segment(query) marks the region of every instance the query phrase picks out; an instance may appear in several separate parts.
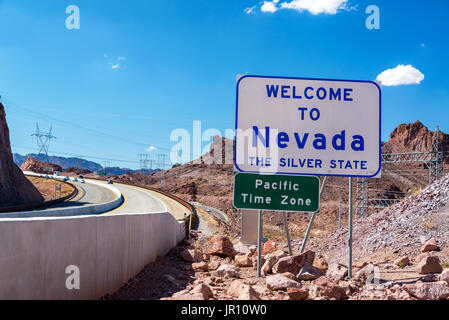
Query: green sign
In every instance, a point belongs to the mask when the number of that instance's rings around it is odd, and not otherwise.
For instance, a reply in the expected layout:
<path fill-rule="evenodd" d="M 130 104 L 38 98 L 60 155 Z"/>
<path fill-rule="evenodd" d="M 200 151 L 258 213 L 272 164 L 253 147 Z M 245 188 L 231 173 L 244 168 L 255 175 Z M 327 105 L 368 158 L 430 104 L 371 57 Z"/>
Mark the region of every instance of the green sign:
<path fill-rule="evenodd" d="M 319 177 L 313 176 L 267 175 L 244 173 L 237 173 L 234 177 L 234 197 L 233 202 L 235 208 L 240 209 L 266 210 L 281 211 L 306 212 L 317 212 L 319 209 L 319 194 L 320 182 Z"/>

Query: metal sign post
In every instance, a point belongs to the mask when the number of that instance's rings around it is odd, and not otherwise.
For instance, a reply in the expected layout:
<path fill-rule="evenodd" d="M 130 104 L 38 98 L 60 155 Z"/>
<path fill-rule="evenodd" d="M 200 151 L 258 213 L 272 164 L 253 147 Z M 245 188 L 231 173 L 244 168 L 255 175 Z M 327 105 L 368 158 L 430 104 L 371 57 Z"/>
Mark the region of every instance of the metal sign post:
<path fill-rule="evenodd" d="M 349 177 L 349 197 L 348 224 L 348 279 L 352 278 L 352 225 L 352 177 Z"/>
<path fill-rule="evenodd" d="M 257 267 L 257 273 L 258 277 L 261 277 L 261 263 L 262 239 L 263 234 L 262 219 L 262 212 L 260 209 L 258 212 L 258 248 Z"/>
<path fill-rule="evenodd" d="M 288 243 L 289 255 L 292 256 L 293 254 L 291 243 L 289 231 L 288 226 L 288 224 L 286 212 L 283 212 L 284 225 L 286 234 L 287 242 Z"/>
<path fill-rule="evenodd" d="M 339 198 L 339 217 L 338 222 L 339 230 L 341 230 L 341 212 L 342 214 L 341 209 L 342 205 L 341 201 L 342 201 L 341 193 L 340 191 Z"/>
<path fill-rule="evenodd" d="M 303 242 L 301 246 L 300 253 L 303 253 L 305 249 L 313 223 L 316 216 L 319 212 L 320 211 L 313 213 L 304 237 Z M 327 179 L 327 177 L 325 177 L 321 186 L 319 193 L 319 198 L 321 198 L 321 195 L 324 189 Z"/>

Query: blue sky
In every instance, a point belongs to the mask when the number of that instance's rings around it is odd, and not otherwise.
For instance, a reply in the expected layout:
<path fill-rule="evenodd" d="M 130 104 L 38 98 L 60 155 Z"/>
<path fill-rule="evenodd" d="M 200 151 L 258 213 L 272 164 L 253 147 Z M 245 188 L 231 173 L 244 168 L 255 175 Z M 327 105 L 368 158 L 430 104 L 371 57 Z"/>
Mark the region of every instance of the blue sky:
<path fill-rule="evenodd" d="M 282 3 L 296 2 L 308 5 L 306 0 L 282 0 L 271 4 L 278 8 L 275 12 L 263 12 L 264 1 L 245 0 L 137 1 L 91 1 L 79 0 L 67 1 L 0 0 L 0 93 L 6 108 L 13 150 L 22 154 L 37 151 L 33 133 L 36 121 L 44 131 L 51 125 L 57 138 L 50 147 L 50 153 L 57 155 L 79 155 L 103 164 L 103 159 L 110 159 L 112 165 L 135 168 L 139 165 L 137 156 L 151 146 L 157 147 L 151 154 L 167 153 L 174 144 L 170 139 L 171 130 L 182 128 L 192 131 L 192 120 L 202 120 L 202 129 L 215 128 L 221 131 L 235 126 L 235 83 L 237 74 L 373 80 L 385 70 L 408 65 L 425 77 L 418 84 L 383 87 L 382 139 L 387 140 L 391 131 L 399 124 L 419 120 L 432 129 L 438 124 L 444 132 L 449 132 L 449 50 L 448 31 L 449 1 L 442 0 L 425 3 L 421 1 L 361 1 L 323 0 L 329 3 L 344 3 L 335 13 L 312 14 L 308 9 L 300 10 L 281 8 Z M 68 30 L 65 25 L 67 5 L 76 4 L 80 10 L 81 24 L 79 30 Z M 380 8 L 380 30 L 367 30 L 365 8 L 373 3 Z"/>

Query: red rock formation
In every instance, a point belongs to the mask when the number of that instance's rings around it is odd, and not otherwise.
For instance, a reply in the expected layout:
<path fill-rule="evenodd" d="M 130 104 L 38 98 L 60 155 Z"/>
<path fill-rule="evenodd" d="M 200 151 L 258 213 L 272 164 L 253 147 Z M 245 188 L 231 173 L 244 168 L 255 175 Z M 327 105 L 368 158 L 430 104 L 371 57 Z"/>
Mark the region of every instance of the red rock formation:
<path fill-rule="evenodd" d="M 3 106 L 0 102 L 0 207 L 4 207 L 28 204 L 39 203 L 43 202 L 43 197 L 30 181 L 26 178 L 18 167 L 13 161 L 10 144 L 9 131 L 6 121 L 5 111 Z"/>
<path fill-rule="evenodd" d="M 434 131 L 429 131 L 427 127 L 423 125 L 419 120 L 412 124 L 401 124 L 391 133 L 390 140 L 383 145 L 384 152 L 400 153 L 407 152 L 429 152 L 432 148 L 434 136 Z M 442 150 L 449 151 L 449 135 L 440 131 L 439 136 L 441 143 Z"/>
<path fill-rule="evenodd" d="M 50 173 L 57 171 L 61 172 L 62 168 L 58 165 L 50 163 L 44 163 L 35 159 L 32 157 L 28 157 L 28 159 L 21 165 L 21 169 L 24 171 L 29 171 L 37 173 Z M 53 172 L 49 172 L 48 172 L 50 167 L 53 171 Z"/>

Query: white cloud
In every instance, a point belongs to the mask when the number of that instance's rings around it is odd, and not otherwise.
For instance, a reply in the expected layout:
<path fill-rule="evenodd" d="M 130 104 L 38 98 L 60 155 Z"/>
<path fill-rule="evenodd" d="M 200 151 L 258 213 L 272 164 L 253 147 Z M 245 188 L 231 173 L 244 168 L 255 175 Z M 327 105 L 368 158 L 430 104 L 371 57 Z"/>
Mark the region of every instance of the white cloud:
<path fill-rule="evenodd" d="M 147 148 L 146 151 L 150 152 L 158 149 L 154 146 L 151 146 Z"/>
<path fill-rule="evenodd" d="M 299 12 L 308 11 L 314 15 L 320 14 L 322 13 L 332 15 L 336 14 L 340 10 L 353 10 L 356 8 L 349 6 L 348 1 L 350 0 L 293 0 L 289 2 L 285 2 L 281 4 L 281 8 L 286 9 L 291 9 L 295 10 Z"/>
<path fill-rule="evenodd" d="M 411 65 L 399 65 L 396 67 L 391 69 L 387 69 L 377 76 L 377 81 L 381 82 L 383 86 L 394 86 L 403 85 L 420 84 L 425 78 L 423 73 L 422 73 Z"/>
<path fill-rule="evenodd" d="M 248 14 L 255 14 L 255 8 L 256 10 L 257 6 L 252 6 L 254 7 L 249 7 L 244 10 L 245 13 Z"/>
<path fill-rule="evenodd" d="M 107 62 L 109 66 L 111 66 L 112 69 L 118 69 L 122 68 L 126 69 L 127 65 L 126 63 L 127 59 L 126 57 L 122 56 L 120 56 L 116 58 L 111 57 L 107 54 L 104 54 L 104 58 Z"/>
<path fill-rule="evenodd" d="M 348 2 L 351 0 L 293 0 L 287 1 L 280 3 L 280 0 L 273 0 L 271 1 L 263 1 L 263 2 L 260 8 L 261 12 L 270 13 L 274 13 L 281 9 L 287 9 L 294 10 L 300 12 L 307 11 L 314 15 L 323 14 L 327 14 L 332 15 L 336 14 L 340 10 L 350 11 L 353 10 L 357 10 L 357 6 L 353 6 Z M 255 13 L 256 5 L 255 7 L 248 8 L 244 9 L 246 14 Z"/>
<path fill-rule="evenodd" d="M 271 1 L 264 1 L 263 5 L 261 7 L 261 11 L 264 12 L 268 12 L 272 13 L 276 12 L 279 8 L 277 6 L 277 2 L 278 4 L 279 0 L 275 0 Z"/>
<path fill-rule="evenodd" d="M 426 44 L 422 43 L 421 44 L 420 46 L 424 48 L 426 47 Z"/>

